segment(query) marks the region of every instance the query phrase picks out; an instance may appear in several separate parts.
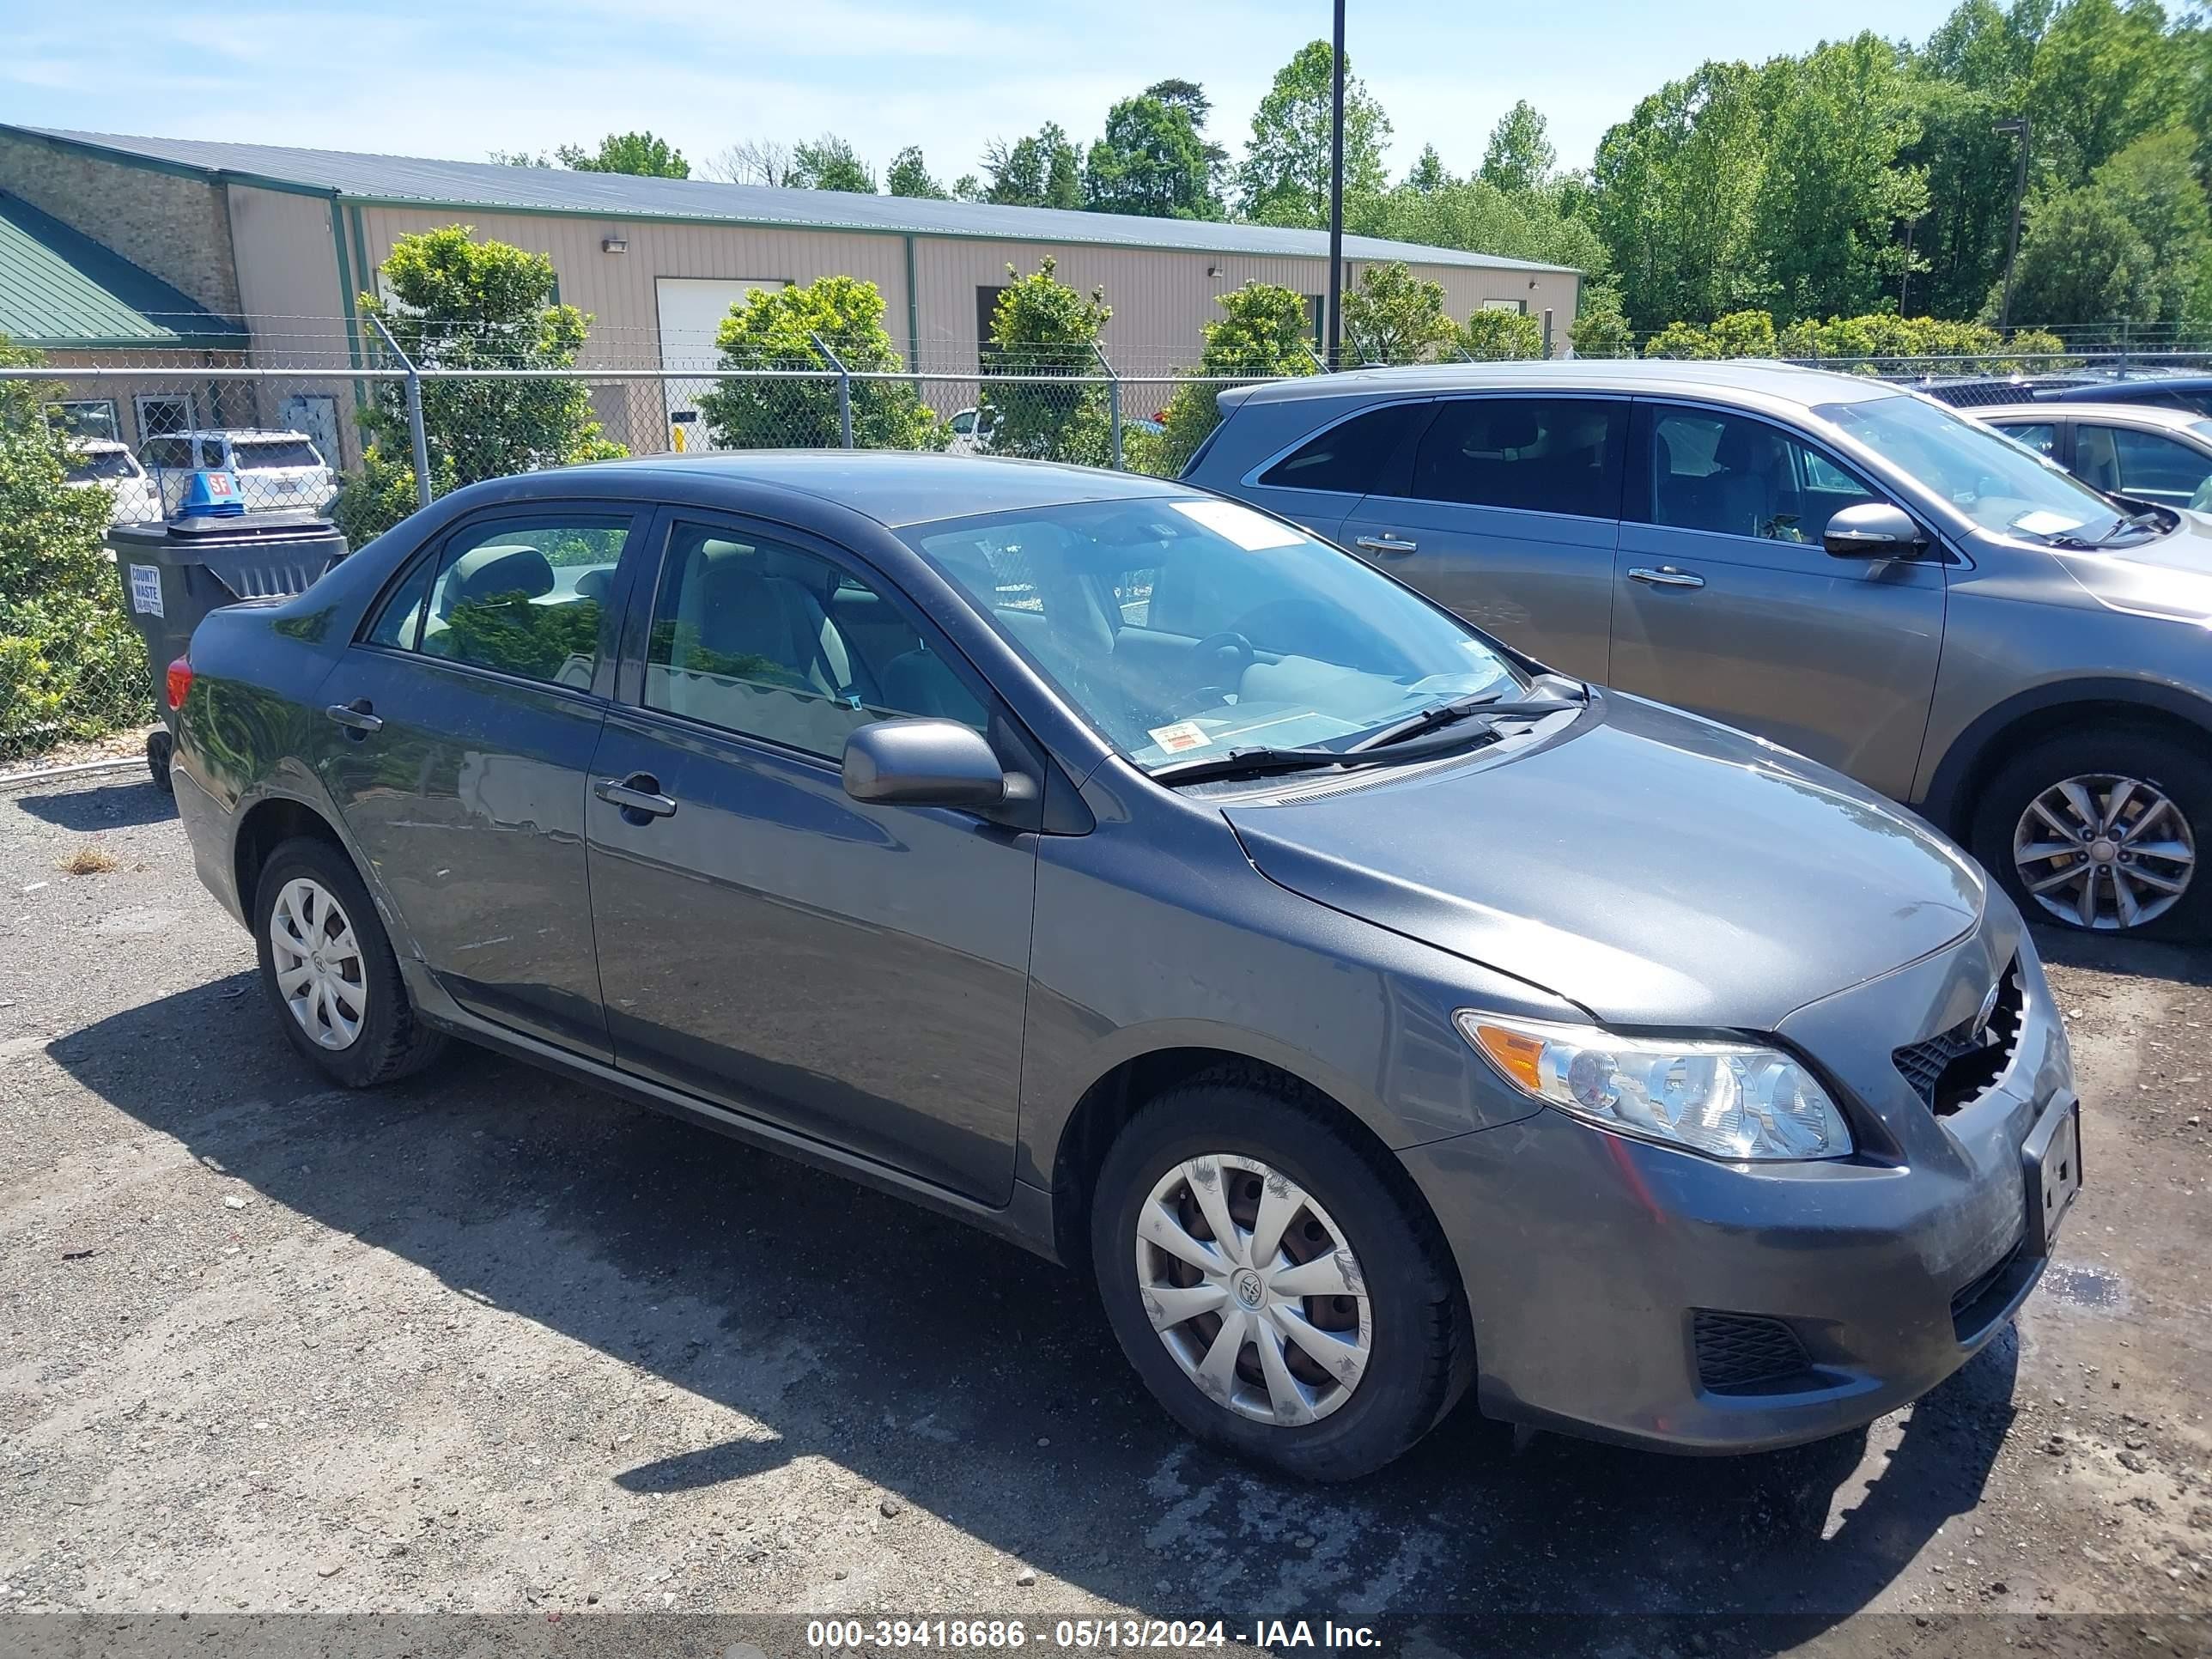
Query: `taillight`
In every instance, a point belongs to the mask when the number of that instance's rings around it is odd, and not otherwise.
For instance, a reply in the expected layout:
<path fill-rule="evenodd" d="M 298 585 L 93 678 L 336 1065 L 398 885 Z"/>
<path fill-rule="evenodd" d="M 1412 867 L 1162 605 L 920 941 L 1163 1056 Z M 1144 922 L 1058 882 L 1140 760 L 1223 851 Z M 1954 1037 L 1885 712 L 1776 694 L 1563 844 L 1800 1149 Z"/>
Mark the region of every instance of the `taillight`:
<path fill-rule="evenodd" d="M 181 657 L 172 661 L 167 671 L 167 697 L 169 708 L 173 711 L 180 709 L 187 696 L 193 677 L 193 671 L 187 659 Z"/>

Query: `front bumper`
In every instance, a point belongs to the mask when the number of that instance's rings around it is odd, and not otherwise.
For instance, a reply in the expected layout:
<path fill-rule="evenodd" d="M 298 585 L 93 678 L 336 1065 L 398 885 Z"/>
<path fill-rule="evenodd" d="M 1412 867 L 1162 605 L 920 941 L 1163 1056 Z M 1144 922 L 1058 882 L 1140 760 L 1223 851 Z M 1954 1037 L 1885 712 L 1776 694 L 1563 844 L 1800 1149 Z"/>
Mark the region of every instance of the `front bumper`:
<path fill-rule="evenodd" d="M 1557 1111 L 1401 1152 L 1458 1254 L 1474 1322 L 1479 1403 L 1490 1415 L 1678 1452 L 1722 1452 L 1778 1448 L 1850 1430 L 1911 1401 L 1954 1371 L 2000 1331 L 2041 1276 L 2042 1237 L 2029 1237 L 2023 1144 L 2051 1114 L 2073 1109 L 2071 1060 L 2041 970 L 2014 919 L 1960 947 L 1800 1012 L 1782 1031 L 1846 1091 L 1861 1151 L 1850 1159 L 1800 1164 L 1729 1164 L 1605 1132 Z M 1891 1064 L 1888 1049 L 1955 1024 L 2018 951 L 2025 991 L 2023 1024 L 2012 1062 L 1990 1089 L 1949 1117 L 1935 1115 Z M 1709 1386 L 1695 1335 L 1699 1311 L 1784 1325 L 1802 1350 L 1803 1365 L 1753 1386 Z M 1872 1063 L 1838 1066 L 1829 1057 L 1872 1048 Z"/>

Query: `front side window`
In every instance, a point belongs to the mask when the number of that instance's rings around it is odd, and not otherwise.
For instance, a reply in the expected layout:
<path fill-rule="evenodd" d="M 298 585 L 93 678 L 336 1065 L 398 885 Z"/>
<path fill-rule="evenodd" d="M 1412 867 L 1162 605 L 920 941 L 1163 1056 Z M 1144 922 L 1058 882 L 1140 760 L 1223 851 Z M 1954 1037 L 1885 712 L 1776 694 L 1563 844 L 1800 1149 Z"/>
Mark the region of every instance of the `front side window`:
<path fill-rule="evenodd" d="M 1250 745 L 1343 744 L 1431 705 L 1492 693 L 1510 697 L 1528 684 L 1512 663 L 1468 626 L 1359 561 L 1251 507 L 1210 498 L 1158 498 L 1059 506 L 914 526 L 904 537 L 1103 735 L 1146 770 Z"/>
<path fill-rule="evenodd" d="M 2109 465 L 2114 490 L 2171 504 L 2187 504 L 2212 469 L 2212 460 L 2201 452 L 2163 434 L 2130 428 L 2086 425 L 2077 427 L 2077 452 L 2086 465 Z"/>
<path fill-rule="evenodd" d="M 591 687 L 599 657 L 602 616 L 631 522 L 627 516 L 599 516 L 570 511 L 535 517 L 505 518 L 463 528 L 449 539 L 438 556 L 418 622 L 410 628 L 403 617 L 386 626 L 390 608 L 371 627 L 371 641 L 519 677 L 584 690 Z"/>
<path fill-rule="evenodd" d="M 868 584 L 811 553 L 717 527 L 679 525 L 673 532 L 655 598 L 642 699 L 647 706 L 826 758 L 837 758 L 850 732 L 874 720 L 906 716 L 947 718 L 988 732 L 988 716 L 981 701 L 902 611 Z"/>
<path fill-rule="evenodd" d="M 1432 406 L 1425 402 L 1385 405 L 1346 419 L 1322 432 L 1267 471 L 1257 482 L 1266 486 L 1367 494 L 1377 488 L 1386 468 L 1418 422 L 1426 420 Z"/>
<path fill-rule="evenodd" d="M 1447 400 L 1441 404 L 1416 453 L 1409 493 L 1417 499 L 1522 510 L 1610 518 L 1616 514 L 1629 405 L 1624 401 L 1552 398 L 1490 398 Z"/>
<path fill-rule="evenodd" d="M 1812 411 L 1905 473 L 1984 531 L 2046 541 L 2098 540 L 2118 528 L 2122 516 L 2111 503 L 2072 475 L 1944 405 L 1906 392 L 1815 407 Z"/>
<path fill-rule="evenodd" d="M 1655 525 L 1790 543 L 1816 543 L 1836 512 L 1878 499 L 1840 467 L 1809 447 L 1761 420 L 1717 410 L 1658 406 L 1651 411 L 1648 520 Z"/>

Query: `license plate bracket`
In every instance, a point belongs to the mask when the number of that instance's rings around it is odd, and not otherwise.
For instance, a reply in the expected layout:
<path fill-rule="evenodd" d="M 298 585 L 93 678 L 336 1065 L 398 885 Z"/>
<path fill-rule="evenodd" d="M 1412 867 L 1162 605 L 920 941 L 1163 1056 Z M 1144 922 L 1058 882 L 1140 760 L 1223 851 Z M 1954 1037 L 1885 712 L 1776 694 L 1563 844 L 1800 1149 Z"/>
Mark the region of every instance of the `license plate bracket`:
<path fill-rule="evenodd" d="M 2081 1189 L 2082 1180 L 2078 1100 L 2069 1096 L 2057 1100 L 2040 1119 L 2022 1146 L 2027 1212 L 2024 1247 L 2029 1255 L 2049 1255 L 2066 1215 Z"/>

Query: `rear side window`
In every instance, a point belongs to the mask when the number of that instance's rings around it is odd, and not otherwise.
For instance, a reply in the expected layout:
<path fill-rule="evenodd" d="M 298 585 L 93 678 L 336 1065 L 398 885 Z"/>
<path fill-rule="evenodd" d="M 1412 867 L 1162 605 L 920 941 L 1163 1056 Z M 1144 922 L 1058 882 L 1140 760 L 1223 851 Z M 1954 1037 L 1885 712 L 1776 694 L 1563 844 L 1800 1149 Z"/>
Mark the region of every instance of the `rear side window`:
<path fill-rule="evenodd" d="M 1512 509 L 1611 518 L 1617 514 L 1629 406 L 1626 402 L 1589 399 L 1490 398 L 1443 402 L 1415 456 L 1409 494 L 1418 499 Z"/>
<path fill-rule="evenodd" d="M 2057 424 L 2049 421 L 2002 425 L 1997 428 L 2008 437 L 2048 459 L 2055 458 L 2057 447 Z"/>
<path fill-rule="evenodd" d="M 1431 406 L 1425 403 L 1389 404 L 1361 413 L 1322 431 L 1261 476 L 1258 483 L 1266 486 L 1368 494 L 1378 489 L 1385 469 L 1418 422 L 1426 419 Z"/>
<path fill-rule="evenodd" d="M 367 636 L 368 641 L 583 690 L 591 686 L 599 656 L 602 617 L 631 521 L 628 516 L 597 516 L 568 510 L 538 517 L 503 518 L 456 531 L 440 553 L 393 592 Z M 428 579 L 427 605 L 418 582 Z"/>

